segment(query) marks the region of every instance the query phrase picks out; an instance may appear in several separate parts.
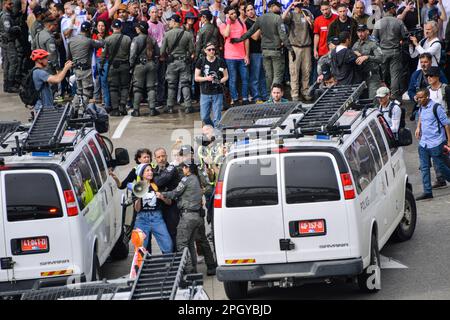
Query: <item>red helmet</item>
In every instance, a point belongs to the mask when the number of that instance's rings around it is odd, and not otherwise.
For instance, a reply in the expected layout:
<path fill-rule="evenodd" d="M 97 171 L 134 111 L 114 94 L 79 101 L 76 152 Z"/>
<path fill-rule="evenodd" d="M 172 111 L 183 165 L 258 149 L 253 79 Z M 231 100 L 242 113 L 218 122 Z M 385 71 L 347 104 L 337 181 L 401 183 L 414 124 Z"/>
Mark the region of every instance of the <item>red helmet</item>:
<path fill-rule="evenodd" d="M 41 59 L 46 57 L 50 54 L 48 52 L 42 49 L 37 49 L 32 51 L 31 58 L 34 61 L 38 60 L 36 59 Z"/>

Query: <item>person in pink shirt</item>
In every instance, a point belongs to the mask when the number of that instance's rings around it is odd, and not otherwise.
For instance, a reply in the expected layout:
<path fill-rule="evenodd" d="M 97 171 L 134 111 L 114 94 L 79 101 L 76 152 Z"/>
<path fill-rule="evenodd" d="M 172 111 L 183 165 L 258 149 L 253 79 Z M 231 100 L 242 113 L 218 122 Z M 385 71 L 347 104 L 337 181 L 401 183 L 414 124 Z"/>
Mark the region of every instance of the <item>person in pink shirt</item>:
<path fill-rule="evenodd" d="M 234 44 L 229 41 L 233 38 L 239 38 L 246 33 L 247 29 L 245 24 L 238 17 L 238 8 L 230 6 L 225 8 L 226 22 L 219 27 L 221 33 L 225 40 L 224 56 L 229 74 L 229 87 L 232 100 L 230 106 L 235 106 L 238 101 L 237 78 L 237 72 L 239 71 L 241 79 L 242 88 L 242 104 L 248 104 L 248 71 L 247 67 L 249 63 L 249 40 L 245 40 L 244 42 L 234 43 Z"/>
<path fill-rule="evenodd" d="M 148 29 L 148 33 L 157 43 L 159 47 L 161 47 L 165 32 L 165 28 L 163 23 L 159 20 L 158 15 L 158 10 L 156 6 L 152 6 L 149 10 L 150 15 L 150 19 L 148 22 L 149 27 Z"/>

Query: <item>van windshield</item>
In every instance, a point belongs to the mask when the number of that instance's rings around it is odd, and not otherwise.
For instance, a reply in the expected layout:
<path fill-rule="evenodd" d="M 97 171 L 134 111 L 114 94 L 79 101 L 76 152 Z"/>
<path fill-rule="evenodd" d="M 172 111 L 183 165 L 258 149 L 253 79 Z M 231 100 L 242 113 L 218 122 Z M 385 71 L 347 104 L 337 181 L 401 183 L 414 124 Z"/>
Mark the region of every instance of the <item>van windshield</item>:
<path fill-rule="evenodd" d="M 335 170 L 333 163 L 330 158 L 322 156 L 288 156 L 284 159 L 285 173 L 285 182 L 286 204 L 292 204 L 331 201 L 335 201 L 340 200 L 340 193 Z"/>
<path fill-rule="evenodd" d="M 45 219 L 63 217 L 63 212 L 57 187 L 54 179 L 52 175 L 43 173 L 25 173 L 15 174 L 13 173 L 5 175 L 7 219 L 11 222 L 29 220 Z"/>

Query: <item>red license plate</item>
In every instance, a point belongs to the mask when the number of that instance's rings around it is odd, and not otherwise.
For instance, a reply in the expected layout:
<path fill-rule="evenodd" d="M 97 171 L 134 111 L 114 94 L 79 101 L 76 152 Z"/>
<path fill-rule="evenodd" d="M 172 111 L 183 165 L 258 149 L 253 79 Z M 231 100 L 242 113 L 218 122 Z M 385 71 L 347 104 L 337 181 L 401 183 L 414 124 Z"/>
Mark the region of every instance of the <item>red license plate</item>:
<path fill-rule="evenodd" d="M 48 249 L 48 238 L 46 237 L 37 237 L 35 238 L 22 239 L 21 242 L 21 251 L 25 253 L 28 252 L 34 252 L 47 251 Z"/>
<path fill-rule="evenodd" d="M 319 220 L 318 220 L 299 221 L 299 234 L 302 235 L 319 235 L 326 234 L 326 227 L 324 218 Z"/>

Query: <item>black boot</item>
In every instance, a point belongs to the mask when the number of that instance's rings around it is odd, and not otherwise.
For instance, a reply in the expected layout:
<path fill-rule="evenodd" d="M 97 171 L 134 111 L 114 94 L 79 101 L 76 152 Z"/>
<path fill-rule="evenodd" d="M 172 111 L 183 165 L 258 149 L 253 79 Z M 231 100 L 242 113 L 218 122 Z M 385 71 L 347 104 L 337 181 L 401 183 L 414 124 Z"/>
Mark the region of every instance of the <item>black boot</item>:
<path fill-rule="evenodd" d="M 111 111 L 109 115 L 115 117 L 117 117 L 121 115 L 120 111 L 118 109 L 115 109 L 111 110 Z"/>
<path fill-rule="evenodd" d="M 150 108 L 150 113 L 149 115 L 153 117 L 154 116 L 156 116 L 160 114 L 160 112 L 153 108 L 151 110 Z"/>
<path fill-rule="evenodd" d="M 185 113 L 187 114 L 195 112 L 193 111 L 195 110 L 191 107 L 187 107 L 186 109 L 185 107 Z"/>
<path fill-rule="evenodd" d="M 120 105 L 119 108 L 120 115 L 124 116 L 128 115 L 128 113 L 125 105 Z"/>
<path fill-rule="evenodd" d="M 169 114 L 173 114 L 174 112 L 173 107 L 169 106 L 167 106 L 167 108 L 165 112 Z"/>
<path fill-rule="evenodd" d="M 139 117 L 140 115 L 140 114 L 139 110 L 133 110 L 131 114 L 131 116 L 135 117 Z"/>

